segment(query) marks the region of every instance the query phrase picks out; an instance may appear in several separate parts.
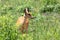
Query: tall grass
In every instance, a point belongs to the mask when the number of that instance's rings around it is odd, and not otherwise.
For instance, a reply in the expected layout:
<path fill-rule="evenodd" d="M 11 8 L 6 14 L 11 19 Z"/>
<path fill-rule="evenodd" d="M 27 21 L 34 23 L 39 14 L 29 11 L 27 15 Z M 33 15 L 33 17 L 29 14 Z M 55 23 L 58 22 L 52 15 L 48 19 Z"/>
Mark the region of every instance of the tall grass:
<path fill-rule="evenodd" d="M 60 0 L 0 0 L 0 40 L 60 40 Z M 19 18 L 17 17 L 24 15 L 24 11 L 23 13 L 24 8 L 25 8 L 28 7 L 30 8 L 30 11 L 32 15 L 33 16 L 37 17 L 34 19 L 30 19 L 30 23 L 28 29 L 28 33 L 24 35 L 22 35 L 20 31 L 18 29 L 15 24 L 17 19 Z"/>

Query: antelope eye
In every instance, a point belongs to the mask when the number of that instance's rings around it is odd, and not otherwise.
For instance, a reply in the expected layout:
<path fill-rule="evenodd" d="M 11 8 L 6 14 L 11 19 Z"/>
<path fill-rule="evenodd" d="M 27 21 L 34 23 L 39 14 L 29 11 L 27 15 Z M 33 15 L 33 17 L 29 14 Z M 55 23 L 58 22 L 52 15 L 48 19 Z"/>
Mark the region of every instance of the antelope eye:
<path fill-rule="evenodd" d="M 27 14 L 30 16 L 31 16 L 31 14 Z"/>

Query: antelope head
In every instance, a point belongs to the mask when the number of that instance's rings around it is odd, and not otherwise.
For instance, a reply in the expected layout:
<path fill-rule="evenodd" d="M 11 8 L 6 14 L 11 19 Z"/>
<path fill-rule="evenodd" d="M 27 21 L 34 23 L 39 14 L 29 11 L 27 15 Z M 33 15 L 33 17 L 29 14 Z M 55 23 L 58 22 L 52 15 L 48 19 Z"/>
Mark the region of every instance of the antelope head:
<path fill-rule="evenodd" d="M 34 18 L 29 12 L 29 8 L 25 8 L 24 10 L 25 16 L 26 17 L 33 19 Z"/>

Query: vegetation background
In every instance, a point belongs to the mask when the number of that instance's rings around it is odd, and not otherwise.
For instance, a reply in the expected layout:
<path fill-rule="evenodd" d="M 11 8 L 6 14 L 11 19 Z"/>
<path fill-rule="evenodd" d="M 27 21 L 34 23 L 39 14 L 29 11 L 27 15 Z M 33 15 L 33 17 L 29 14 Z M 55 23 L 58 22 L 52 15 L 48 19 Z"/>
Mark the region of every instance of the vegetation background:
<path fill-rule="evenodd" d="M 0 0 L 0 40 L 60 40 L 60 0 Z M 15 25 L 16 21 L 20 15 L 21 16 L 24 15 L 23 10 L 25 7 L 29 7 L 30 9 L 31 14 L 36 17 L 35 19 L 31 19 L 30 22 L 28 29 L 28 32 L 26 36 L 22 36 L 22 34 L 16 29 L 17 27 Z M 29 32 L 32 30 L 35 30 L 33 32 Z"/>

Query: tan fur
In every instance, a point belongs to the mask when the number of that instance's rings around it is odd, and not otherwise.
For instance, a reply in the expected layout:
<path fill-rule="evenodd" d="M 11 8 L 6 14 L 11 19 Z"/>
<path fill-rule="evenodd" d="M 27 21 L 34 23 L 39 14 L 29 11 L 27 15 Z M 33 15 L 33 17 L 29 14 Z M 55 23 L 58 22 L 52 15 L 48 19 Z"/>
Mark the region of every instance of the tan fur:
<path fill-rule="evenodd" d="M 25 16 L 20 16 L 22 17 L 19 17 L 16 23 L 17 26 L 19 26 L 23 24 L 25 18 L 23 17 Z"/>

